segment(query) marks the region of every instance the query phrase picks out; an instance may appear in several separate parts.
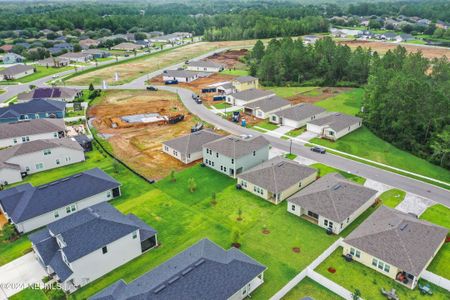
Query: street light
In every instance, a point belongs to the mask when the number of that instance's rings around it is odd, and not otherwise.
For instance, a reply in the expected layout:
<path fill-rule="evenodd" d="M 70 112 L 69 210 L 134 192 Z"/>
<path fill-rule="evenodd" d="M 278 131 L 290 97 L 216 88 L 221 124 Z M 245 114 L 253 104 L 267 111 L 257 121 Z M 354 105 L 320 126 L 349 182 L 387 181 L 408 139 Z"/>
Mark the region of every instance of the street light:
<path fill-rule="evenodd" d="M 290 144 L 289 153 L 292 154 L 292 139 L 290 139 Z"/>

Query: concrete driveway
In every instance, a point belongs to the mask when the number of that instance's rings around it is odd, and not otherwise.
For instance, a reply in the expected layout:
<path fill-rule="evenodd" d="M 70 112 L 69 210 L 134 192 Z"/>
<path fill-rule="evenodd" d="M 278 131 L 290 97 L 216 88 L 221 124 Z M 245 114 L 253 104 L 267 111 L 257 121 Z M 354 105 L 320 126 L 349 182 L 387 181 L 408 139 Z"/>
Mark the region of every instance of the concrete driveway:
<path fill-rule="evenodd" d="M 303 132 L 300 136 L 299 134 L 298 138 L 303 140 L 308 141 L 312 139 L 317 137 L 318 135 L 318 134 L 308 131 Z"/>
<path fill-rule="evenodd" d="M 31 252 L 7 264 L 0 267 L 0 299 L 6 299 L 33 284 L 40 283 L 42 284 L 42 279 L 47 275 L 43 267 L 39 263 L 32 252 Z"/>
<path fill-rule="evenodd" d="M 292 131 L 294 128 L 288 126 L 284 126 L 284 125 L 272 131 L 273 132 L 277 133 L 281 136 L 284 135 L 290 131 Z"/>

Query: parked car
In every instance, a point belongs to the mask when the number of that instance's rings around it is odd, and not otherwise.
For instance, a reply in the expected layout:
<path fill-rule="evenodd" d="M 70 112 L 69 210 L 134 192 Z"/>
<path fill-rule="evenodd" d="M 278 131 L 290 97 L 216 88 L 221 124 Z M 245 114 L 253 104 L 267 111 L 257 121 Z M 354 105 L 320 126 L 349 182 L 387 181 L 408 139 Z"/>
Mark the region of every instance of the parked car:
<path fill-rule="evenodd" d="M 165 85 L 169 85 L 178 84 L 178 80 L 167 80 L 166 82 L 165 80 Z"/>
<path fill-rule="evenodd" d="M 157 91 L 158 89 L 156 87 L 152 86 L 147 86 L 146 89 L 150 91 Z"/>
<path fill-rule="evenodd" d="M 201 101 L 200 97 L 199 97 L 195 99 L 195 102 L 198 104 L 202 104 L 202 99 Z"/>
<path fill-rule="evenodd" d="M 199 131 L 203 129 L 203 123 L 201 122 L 199 122 L 191 128 L 191 132 L 195 132 Z"/>
<path fill-rule="evenodd" d="M 325 149 L 321 147 L 315 146 L 309 149 L 311 150 L 311 151 L 319 153 L 324 154 L 326 153 L 326 149 Z"/>

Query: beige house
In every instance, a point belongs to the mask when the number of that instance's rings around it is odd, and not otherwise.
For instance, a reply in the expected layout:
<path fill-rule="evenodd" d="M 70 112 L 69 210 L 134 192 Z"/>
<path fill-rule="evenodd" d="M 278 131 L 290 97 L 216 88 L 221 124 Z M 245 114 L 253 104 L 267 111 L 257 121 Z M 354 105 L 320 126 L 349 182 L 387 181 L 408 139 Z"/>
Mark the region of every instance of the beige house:
<path fill-rule="evenodd" d="M 124 51 L 128 52 L 142 49 L 143 47 L 143 46 L 132 43 L 126 42 L 122 43 L 121 43 L 111 48 L 111 50 L 117 50 Z"/>
<path fill-rule="evenodd" d="M 278 111 L 291 107 L 291 102 L 283 98 L 276 96 L 272 96 L 267 98 L 266 98 L 253 102 L 247 103 L 249 104 L 244 105 L 244 112 L 247 114 L 252 115 L 260 119 L 268 119 L 269 115 Z"/>
<path fill-rule="evenodd" d="M 258 89 L 259 87 L 259 79 L 252 76 L 243 76 L 235 78 L 232 82 L 232 83 L 236 90 L 238 92 L 250 89 Z"/>
<path fill-rule="evenodd" d="M 377 191 L 363 186 L 348 180 L 338 173 L 331 173 L 322 177 L 310 185 L 289 198 L 287 208 L 288 212 L 308 220 L 338 235 L 343 230 L 372 205 L 375 203 Z"/>
<path fill-rule="evenodd" d="M 280 157 L 275 157 L 237 176 L 237 181 L 240 187 L 262 198 L 275 204 L 279 204 L 287 198 L 313 182 L 316 178 L 317 174 L 317 170 L 300 164 L 294 161 Z"/>
<path fill-rule="evenodd" d="M 20 65 L 15 65 L 7 68 L 3 70 L 0 70 L 0 80 L 13 80 L 21 78 L 32 74 L 35 72 L 35 68 L 31 66 L 26 65 L 22 65 L 18 64 Z"/>
<path fill-rule="evenodd" d="M 334 141 L 359 128 L 362 126 L 362 120 L 361 118 L 341 113 L 331 113 L 327 115 L 307 122 L 307 131 L 312 132 L 317 134 L 321 137 L 327 139 L 334 140 Z"/>
<path fill-rule="evenodd" d="M 343 254 L 351 256 L 354 260 L 387 276 L 409 288 L 414 289 L 421 275 L 431 262 L 445 241 L 448 231 L 447 229 L 418 219 L 413 216 L 385 206 L 382 206 L 370 216 L 343 241 Z"/>
<path fill-rule="evenodd" d="M 290 127 L 295 128 L 299 128 L 305 126 L 308 121 L 311 121 L 326 115 L 326 110 L 318 106 L 307 103 L 301 103 L 301 104 L 286 108 L 269 114 L 269 121 L 272 123 Z"/>

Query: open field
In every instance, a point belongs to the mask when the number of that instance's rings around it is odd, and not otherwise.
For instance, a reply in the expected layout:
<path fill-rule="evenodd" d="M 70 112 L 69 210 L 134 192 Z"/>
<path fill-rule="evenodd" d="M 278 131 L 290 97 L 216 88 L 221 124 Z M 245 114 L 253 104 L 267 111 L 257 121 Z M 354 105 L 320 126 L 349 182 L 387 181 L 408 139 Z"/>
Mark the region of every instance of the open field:
<path fill-rule="evenodd" d="M 179 100 L 176 94 L 163 91 L 153 92 L 142 90 L 109 90 L 104 93 L 88 111 L 88 116 L 95 117 L 93 124 L 97 132 L 101 135 L 105 135 L 112 147 L 113 152 L 116 156 L 145 177 L 153 179 L 159 179 L 168 175 L 171 170 L 179 170 L 187 167 L 181 162 L 162 152 L 162 142 L 188 133 L 190 129 L 198 120 L 188 112 Z M 126 123 L 119 118 L 123 116 L 149 113 L 158 113 L 163 116 L 171 116 L 181 114 L 185 116 L 184 120 L 176 124 L 142 123 Z M 112 123 L 117 124 L 117 128 L 112 128 Z"/>
<path fill-rule="evenodd" d="M 254 45 L 255 40 L 245 40 L 243 41 L 209 42 L 202 42 L 188 45 L 177 48 L 143 56 L 128 62 L 121 63 L 91 71 L 67 80 L 65 84 L 72 85 L 89 85 L 90 83 L 101 84 L 104 79 L 111 85 L 120 85 L 131 81 L 143 75 L 169 66 L 174 64 L 194 58 L 202 54 L 222 48 L 227 47 L 249 47 Z M 119 75 L 119 80 L 114 82 L 114 75 L 117 71 Z"/>
<path fill-rule="evenodd" d="M 289 98 L 295 96 L 299 94 L 303 94 L 319 88 L 317 87 L 286 87 L 266 86 L 268 87 L 263 87 L 263 89 L 273 91 L 277 96 L 285 98 Z"/>
<path fill-rule="evenodd" d="M 249 50 L 245 49 L 241 49 L 237 50 L 228 50 L 220 53 L 216 53 L 212 55 L 207 58 L 209 60 L 223 65 L 224 66 L 224 70 L 229 70 L 229 71 L 246 69 L 246 65 L 242 62 L 241 63 L 240 58 L 247 54 Z"/>
<path fill-rule="evenodd" d="M 364 94 L 364 89 L 360 88 L 353 89 L 348 89 L 344 92 L 327 98 L 319 101 L 314 104 L 321 107 L 329 111 L 339 112 L 348 114 L 352 115 L 356 115 L 360 111 Z"/>
<path fill-rule="evenodd" d="M 315 87 L 303 87 L 299 88 L 288 87 L 284 88 L 276 88 L 275 91 L 272 87 L 267 89 L 274 90 L 280 97 L 287 97 L 293 104 L 304 103 L 316 103 L 329 98 L 335 97 L 341 94 L 352 90 L 352 88 L 340 87 L 323 87 L 319 88 Z M 295 93 L 296 90 L 301 92 Z M 283 94 L 286 96 L 281 96 Z"/>

